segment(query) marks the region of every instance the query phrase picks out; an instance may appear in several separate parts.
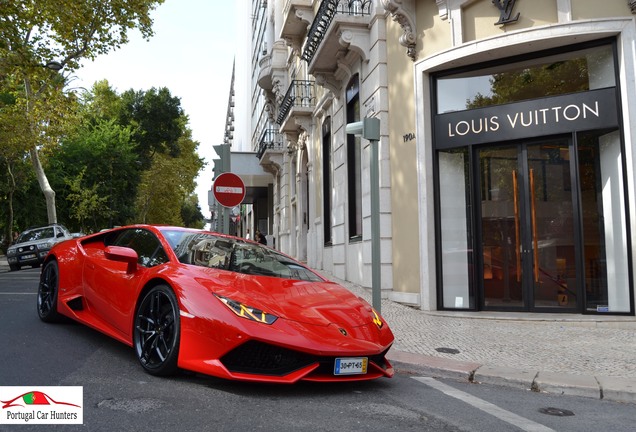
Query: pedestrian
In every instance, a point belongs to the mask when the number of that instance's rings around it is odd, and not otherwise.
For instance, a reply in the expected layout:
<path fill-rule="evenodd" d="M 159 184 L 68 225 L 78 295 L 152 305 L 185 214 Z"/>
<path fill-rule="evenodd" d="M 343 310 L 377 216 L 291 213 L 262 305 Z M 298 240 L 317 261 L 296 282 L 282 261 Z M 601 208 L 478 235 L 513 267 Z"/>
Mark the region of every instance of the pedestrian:
<path fill-rule="evenodd" d="M 255 236 L 255 240 L 259 243 L 266 245 L 267 245 L 267 241 L 265 236 L 258 230 L 257 229 Z"/>

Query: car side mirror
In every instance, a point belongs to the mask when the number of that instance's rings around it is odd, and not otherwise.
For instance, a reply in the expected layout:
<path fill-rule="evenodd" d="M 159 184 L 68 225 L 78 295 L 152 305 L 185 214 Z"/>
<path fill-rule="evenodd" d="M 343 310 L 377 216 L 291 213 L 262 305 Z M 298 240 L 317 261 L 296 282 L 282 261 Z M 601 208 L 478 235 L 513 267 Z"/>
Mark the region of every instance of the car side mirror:
<path fill-rule="evenodd" d="M 127 247 L 115 246 L 107 246 L 104 251 L 106 258 L 115 261 L 124 262 L 128 263 L 127 273 L 134 273 L 137 268 L 138 256 L 137 252 L 133 249 Z"/>

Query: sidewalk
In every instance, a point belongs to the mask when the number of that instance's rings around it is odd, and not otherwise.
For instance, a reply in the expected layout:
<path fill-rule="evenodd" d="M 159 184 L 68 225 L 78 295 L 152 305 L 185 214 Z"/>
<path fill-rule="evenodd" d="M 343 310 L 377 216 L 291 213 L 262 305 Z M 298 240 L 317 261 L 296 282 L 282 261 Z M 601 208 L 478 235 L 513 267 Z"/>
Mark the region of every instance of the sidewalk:
<path fill-rule="evenodd" d="M 383 299 L 380 312 L 389 324 L 395 336 L 395 343 L 387 355 L 397 371 L 413 374 L 423 374 L 481 383 L 509 386 L 541 392 L 589 397 L 623 402 L 636 403 L 636 317 L 597 316 L 562 314 L 498 313 L 488 312 L 428 312 Z M 357 285 L 341 280 L 326 272 L 318 272 L 341 284 L 371 303 L 371 292 Z"/>
<path fill-rule="evenodd" d="M 387 355 L 397 371 L 410 374 L 422 374 L 480 383 L 509 386 L 535 391 L 578 396 L 632 403 L 636 403 L 636 317 L 594 316 L 563 314 L 428 312 L 383 299 L 381 312 L 395 334 L 395 343 Z M 371 303 L 371 292 L 357 285 L 341 280 L 326 272 L 318 271 L 324 276 L 341 284 Z M 9 271 L 5 255 L 0 255 L 0 273 Z"/>

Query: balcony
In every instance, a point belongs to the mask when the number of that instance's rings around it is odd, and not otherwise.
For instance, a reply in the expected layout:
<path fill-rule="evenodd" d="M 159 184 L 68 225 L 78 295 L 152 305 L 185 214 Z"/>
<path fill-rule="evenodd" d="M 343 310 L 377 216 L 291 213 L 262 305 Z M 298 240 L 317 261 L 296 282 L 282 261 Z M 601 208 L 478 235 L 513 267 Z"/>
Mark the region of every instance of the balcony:
<path fill-rule="evenodd" d="M 356 51 L 365 60 L 369 49 L 369 29 L 371 10 L 373 6 L 373 0 L 323 0 L 309 30 L 306 42 L 303 48 L 302 59 L 308 63 L 309 73 L 324 71 L 336 71 L 338 60 L 350 50 Z"/>
<path fill-rule="evenodd" d="M 272 90 L 274 81 L 282 79 L 286 76 L 287 70 L 287 63 L 288 49 L 284 41 L 280 40 L 275 42 L 270 52 L 263 46 L 263 55 L 259 61 L 259 72 L 257 82 L 260 87 L 265 90 Z"/>
<path fill-rule="evenodd" d="M 283 135 L 279 132 L 277 128 L 271 127 L 263 130 L 263 132 L 260 138 L 256 155 L 262 165 L 269 165 L 273 164 L 281 166 L 282 161 L 282 156 L 284 149 L 284 144 Z"/>
<path fill-rule="evenodd" d="M 288 122 L 288 119 L 302 117 L 308 117 L 312 115 L 316 103 L 315 82 L 312 80 L 293 80 L 286 93 L 280 105 L 279 112 L 276 122 L 281 126 L 281 131 L 287 130 L 291 131 L 296 129 L 296 124 Z"/>
<path fill-rule="evenodd" d="M 304 39 L 307 33 L 307 28 L 312 21 L 313 17 L 312 0 L 287 0 L 284 6 L 282 27 L 280 33 L 280 39 Z"/>

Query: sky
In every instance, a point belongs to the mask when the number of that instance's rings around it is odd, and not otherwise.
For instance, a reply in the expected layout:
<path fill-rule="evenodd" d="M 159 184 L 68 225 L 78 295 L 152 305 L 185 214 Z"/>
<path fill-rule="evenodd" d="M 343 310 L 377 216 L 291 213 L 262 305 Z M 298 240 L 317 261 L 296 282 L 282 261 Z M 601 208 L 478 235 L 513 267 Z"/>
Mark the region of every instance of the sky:
<path fill-rule="evenodd" d="M 194 140 L 199 142 L 198 153 L 208 163 L 197 179 L 197 193 L 202 213 L 206 218 L 210 217 L 207 192 L 211 189 L 213 160 L 217 156 L 212 146 L 223 142 L 233 63 L 237 50 L 235 1 L 220 2 L 208 0 L 167 0 L 152 12 L 154 36 L 148 41 L 144 40 L 138 31 L 129 32 L 130 42 L 119 49 L 98 57 L 93 61 L 85 61 L 75 74 L 77 78 L 72 86 L 90 89 L 95 82 L 104 79 L 120 94 L 132 88 L 136 91 L 167 87 L 173 97 L 180 97 L 182 109 L 189 118 L 189 124 Z"/>

